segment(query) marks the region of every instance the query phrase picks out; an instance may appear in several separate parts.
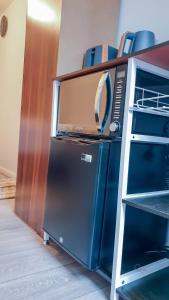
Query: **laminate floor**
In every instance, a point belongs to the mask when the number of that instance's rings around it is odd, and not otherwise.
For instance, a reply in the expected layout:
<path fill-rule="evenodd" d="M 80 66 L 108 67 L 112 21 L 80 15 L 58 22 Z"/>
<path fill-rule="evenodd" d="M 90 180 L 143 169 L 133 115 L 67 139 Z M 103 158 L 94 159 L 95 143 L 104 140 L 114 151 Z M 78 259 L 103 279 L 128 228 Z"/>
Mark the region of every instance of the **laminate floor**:
<path fill-rule="evenodd" d="M 13 212 L 14 200 L 0 200 L 0 285 L 0 300 L 61 300 L 105 300 L 109 299 L 110 290 L 107 282 L 98 275 L 89 271 L 82 267 L 62 250 L 54 245 L 44 246 L 41 238 L 37 235 L 17 217 Z"/>
<path fill-rule="evenodd" d="M 16 187 L 16 178 L 7 176 L 8 175 L 2 174 L 0 171 L 0 200 L 5 199 L 10 199 L 15 197 Z"/>

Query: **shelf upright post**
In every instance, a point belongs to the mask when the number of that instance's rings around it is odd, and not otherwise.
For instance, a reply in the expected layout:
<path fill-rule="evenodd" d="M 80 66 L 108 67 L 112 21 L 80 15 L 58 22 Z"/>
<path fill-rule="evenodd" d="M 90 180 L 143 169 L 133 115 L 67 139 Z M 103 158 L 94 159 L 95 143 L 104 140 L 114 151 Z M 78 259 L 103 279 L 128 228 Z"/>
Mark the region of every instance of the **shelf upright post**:
<path fill-rule="evenodd" d="M 119 285 L 121 273 L 122 257 L 123 243 L 125 220 L 125 213 L 126 205 L 121 201 L 126 197 L 127 193 L 128 178 L 129 160 L 130 155 L 131 135 L 132 128 L 133 112 L 129 108 L 133 106 L 134 102 L 135 89 L 136 73 L 136 66 L 134 58 L 129 59 L 128 68 L 127 84 L 125 104 L 124 115 L 123 131 L 122 136 L 122 144 L 120 164 L 119 184 L 118 193 L 117 211 L 116 220 L 116 225 L 115 242 L 114 249 L 113 268 L 112 272 L 111 293 L 111 300 L 118 300 L 118 296 L 116 292 L 116 289 Z"/>

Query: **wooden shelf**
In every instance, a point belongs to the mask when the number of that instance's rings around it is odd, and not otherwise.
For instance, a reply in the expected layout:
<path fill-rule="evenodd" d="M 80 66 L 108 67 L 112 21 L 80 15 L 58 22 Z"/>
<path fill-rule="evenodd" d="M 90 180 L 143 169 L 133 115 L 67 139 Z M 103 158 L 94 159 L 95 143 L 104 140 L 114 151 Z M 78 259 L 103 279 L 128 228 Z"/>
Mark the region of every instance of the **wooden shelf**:
<path fill-rule="evenodd" d="M 54 80 L 63 81 L 70 79 L 71 79 L 84 76 L 87 75 L 101 71 L 102 71 L 113 68 L 115 66 L 123 64 L 128 62 L 129 55 L 124 57 L 118 58 L 107 62 L 95 65 L 95 66 L 83 69 L 67 74 L 54 78 Z"/>
<path fill-rule="evenodd" d="M 169 41 L 162 43 L 141 51 L 133 53 L 132 55 L 129 55 L 112 60 L 89 68 L 83 69 L 67 74 L 54 78 L 54 80 L 63 81 L 74 78 L 90 74 L 108 69 L 110 69 L 118 65 L 122 64 L 127 63 L 129 58 L 134 57 L 136 58 L 165 69 L 169 71 L 169 54 L 168 56 L 169 50 Z"/>
<path fill-rule="evenodd" d="M 169 219 L 169 195 L 165 196 L 155 196 L 147 198 L 142 198 L 124 199 L 123 202 L 130 206 L 134 207 L 141 210 L 154 214 L 164 218 Z"/>
<path fill-rule="evenodd" d="M 118 295 L 119 293 L 120 299 L 127 300 L 137 300 L 141 299 L 148 300 L 168 300 L 169 298 L 169 268 L 157 272 L 134 282 L 126 285 L 118 289 L 117 290 Z"/>

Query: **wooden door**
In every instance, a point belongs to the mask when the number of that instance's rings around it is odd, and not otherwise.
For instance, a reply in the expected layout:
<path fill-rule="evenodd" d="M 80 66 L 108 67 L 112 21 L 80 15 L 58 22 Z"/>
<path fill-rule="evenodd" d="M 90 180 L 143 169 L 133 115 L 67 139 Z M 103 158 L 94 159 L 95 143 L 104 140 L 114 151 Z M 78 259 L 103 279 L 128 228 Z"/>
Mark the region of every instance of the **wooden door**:
<path fill-rule="evenodd" d="M 50 138 L 51 111 L 52 105 L 52 80 L 56 75 L 57 61 L 61 16 L 61 12 L 62 0 L 28 0 L 27 22 L 26 29 L 25 52 L 23 86 L 21 113 L 20 138 L 19 147 L 18 164 L 17 181 L 15 213 L 42 236 L 42 229 L 45 197 Z"/>

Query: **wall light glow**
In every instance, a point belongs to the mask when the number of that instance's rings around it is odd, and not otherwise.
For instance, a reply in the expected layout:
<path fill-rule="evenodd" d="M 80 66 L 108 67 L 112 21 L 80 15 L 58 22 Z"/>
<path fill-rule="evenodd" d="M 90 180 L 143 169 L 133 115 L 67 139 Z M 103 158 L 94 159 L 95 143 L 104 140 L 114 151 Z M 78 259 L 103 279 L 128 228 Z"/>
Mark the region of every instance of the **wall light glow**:
<path fill-rule="evenodd" d="M 36 20 L 41 22 L 45 22 L 49 23 L 55 21 L 56 17 L 54 12 L 47 4 L 42 1 L 44 0 L 29 0 L 28 3 L 28 16 Z"/>

